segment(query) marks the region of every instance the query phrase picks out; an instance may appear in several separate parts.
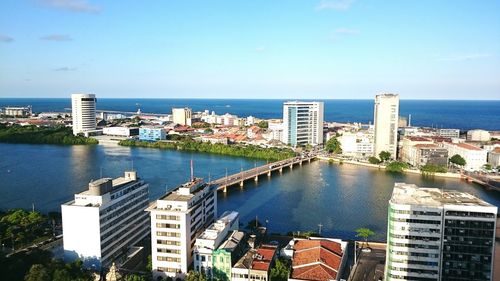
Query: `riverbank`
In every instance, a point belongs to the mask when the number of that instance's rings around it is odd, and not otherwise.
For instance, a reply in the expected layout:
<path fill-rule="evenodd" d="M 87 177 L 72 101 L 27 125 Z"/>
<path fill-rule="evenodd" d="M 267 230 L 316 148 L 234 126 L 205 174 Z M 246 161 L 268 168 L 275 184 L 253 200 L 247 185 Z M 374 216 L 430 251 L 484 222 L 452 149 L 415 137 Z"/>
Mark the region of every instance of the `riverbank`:
<path fill-rule="evenodd" d="M 358 166 L 363 166 L 367 167 L 376 168 L 380 170 L 385 170 L 386 166 L 385 165 L 377 164 L 373 164 L 369 163 L 350 160 L 346 160 L 333 157 L 318 156 L 318 159 L 325 161 L 332 161 L 337 163 L 357 165 Z M 447 172 L 448 173 L 423 173 L 422 171 L 418 170 L 409 169 L 405 169 L 404 168 L 403 173 L 417 174 L 425 176 L 448 178 L 460 179 L 461 178 L 460 174 Z"/>
<path fill-rule="evenodd" d="M 15 125 L 8 126 L 0 123 L 0 142 L 9 143 L 41 144 L 79 145 L 93 145 L 98 144 L 98 141 L 94 139 L 81 136 L 77 136 L 73 135 L 71 128 L 62 126 L 50 127 L 25 126 Z"/>
<path fill-rule="evenodd" d="M 192 140 L 188 140 L 165 142 L 157 141 L 159 142 L 150 142 L 131 140 L 121 140 L 118 144 L 122 146 L 154 148 L 198 152 L 208 153 L 231 156 L 235 156 L 272 161 L 277 161 L 295 157 L 296 155 L 294 151 L 288 148 L 264 148 L 253 145 L 241 145 L 235 144 L 227 145 L 218 143 L 214 144 L 207 142 L 200 142 Z"/>

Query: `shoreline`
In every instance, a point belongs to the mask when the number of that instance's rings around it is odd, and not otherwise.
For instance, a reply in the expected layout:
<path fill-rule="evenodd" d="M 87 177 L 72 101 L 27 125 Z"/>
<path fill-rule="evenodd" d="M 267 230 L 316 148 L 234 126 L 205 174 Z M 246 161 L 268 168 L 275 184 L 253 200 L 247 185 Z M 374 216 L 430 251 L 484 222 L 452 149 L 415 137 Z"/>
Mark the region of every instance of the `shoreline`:
<path fill-rule="evenodd" d="M 366 162 L 361 162 L 349 160 L 344 160 L 333 157 L 317 156 L 317 158 L 321 161 L 332 161 L 338 163 L 348 164 L 367 167 L 376 168 L 380 170 L 385 170 L 386 166 L 385 165 L 365 163 Z M 419 174 L 417 175 L 436 177 L 446 178 L 461 179 L 461 175 L 457 173 L 449 173 L 451 172 L 443 173 L 439 173 L 425 174 L 420 171 L 421 170 L 404 169 L 402 173 Z"/>

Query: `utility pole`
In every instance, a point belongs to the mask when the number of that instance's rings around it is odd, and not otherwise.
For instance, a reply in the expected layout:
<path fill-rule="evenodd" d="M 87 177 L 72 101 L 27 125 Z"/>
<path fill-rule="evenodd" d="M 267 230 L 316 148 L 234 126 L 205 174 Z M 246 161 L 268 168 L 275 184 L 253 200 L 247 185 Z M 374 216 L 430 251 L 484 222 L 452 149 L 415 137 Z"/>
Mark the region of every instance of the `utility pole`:
<path fill-rule="evenodd" d="M 318 225 L 319 229 L 319 233 L 317 234 L 321 235 L 323 225 L 321 223 L 319 224 Z"/>

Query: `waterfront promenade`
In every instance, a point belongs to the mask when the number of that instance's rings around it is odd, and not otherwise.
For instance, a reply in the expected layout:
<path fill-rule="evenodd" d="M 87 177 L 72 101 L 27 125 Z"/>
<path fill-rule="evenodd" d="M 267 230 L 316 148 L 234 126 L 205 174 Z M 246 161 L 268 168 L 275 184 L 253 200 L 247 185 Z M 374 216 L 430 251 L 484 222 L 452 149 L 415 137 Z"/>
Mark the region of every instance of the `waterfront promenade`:
<path fill-rule="evenodd" d="M 295 157 L 284 160 L 274 162 L 263 165 L 256 167 L 230 175 L 211 181 L 209 184 L 218 185 L 218 190 L 222 190 L 223 192 L 227 192 L 227 187 L 238 184 L 243 187 L 245 181 L 253 179 L 256 183 L 260 176 L 265 174 L 270 178 L 273 171 L 278 171 L 281 173 L 283 172 L 283 168 L 288 168 L 292 170 L 294 165 L 301 165 L 305 162 L 309 163 L 313 160 L 316 159 L 316 155 L 312 155 L 306 156 Z"/>

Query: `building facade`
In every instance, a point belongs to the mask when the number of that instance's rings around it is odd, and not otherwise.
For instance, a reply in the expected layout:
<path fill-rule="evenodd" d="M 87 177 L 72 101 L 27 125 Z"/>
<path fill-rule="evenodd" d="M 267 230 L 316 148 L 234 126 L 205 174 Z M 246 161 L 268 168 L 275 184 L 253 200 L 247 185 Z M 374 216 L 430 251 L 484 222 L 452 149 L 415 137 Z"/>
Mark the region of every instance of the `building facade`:
<path fill-rule="evenodd" d="M 467 164 L 463 167 L 465 170 L 472 171 L 480 170 L 483 166 L 483 165 L 487 163 L 487 151 L 473 145 L 465 143 L 451 143 L 443 142 L 442 146 L 448 150 L 449 157 L 452 157 L 457 154 L 464 158 Z"/>
<path fill-rule="evenodd" d="M 72 119 L 73 133 L 74 135 L 81 134 L 86 134 L 86 132 L 91 131 L 96 129 L 96 99 L 94 94 L 72 94 Z"/>
<path fill-rule="evenodd" d="M 231 232 L 229 236 L 223 242 L 213 253 L 212 259 L 213 263 L 213 277 L 217 280 L 231 280 L 232 271 L 231 270 L 234 265 L 241 257 L 245 252 L 249 245 L 246 242 L 246 236 L 244 232 L 235 230 Z"/>
<path fill-rule="evenodd" d="M 164 128 L 162 127 L 143 127 L 139 128 L 139 140 L 144 141 L 154 141 L 165 140 L 166 138 L 166 133 Z"/>
<path fill-rule="evenodd" d="M 93 267 L 97 269 L 103 267 L 108 267 L 124 253 L 127 248 L 135 244 L 147 236 L 150 230 L 149 219 L 144 210 L 148 205 L 149 199 L 149 185 L 139 178 L 135 171 L 127 171 L 124 176 L 115 179 L 103 178 L 90 182 L 87 190 L 74 195 L 74 200 L 61 205 L 63 230 L 63 241 L 65 257 L 70 260 L 81 259 L 87 267 Z"/>
<path fill-rule="evenodd" d="M 323 102 L 307 102 L 292 101 L 288 102 L 285 102 L 283 108 L 283 142 L 293 146 L 318 145 L 323 144 L 323 118 L 324 114 L 323 110 Z"/>
<path fill-rule="evenodd" d="M 126 137 L 137 136 L 139 133 L 139 128 L 127 127 L 107 127 L 103 128 L 103 135 L 115 136 L 122 137 Z"/>
<path fill-rule="evenodd" d="M 212 278 L 214 276 L 213 265 L 213 253 L 221 244 L 231 231 L 238 229 L 239 223 L 239 213 L 227 211 L 223 214 L 199 236 L 196 239 L 194 250 L 194 270 L 198 272 L 203 272 L 208 278 Z"/>
<path fill-rule="evenodd" d="M 203 232 L 205 228 L 213 222 L 217 211 L 217 206 L 216 187 L 205 183 L 201 178 L 193 178 L 192 180 L 174 189 L 151 204 L 146 210 L 150 212 L 151 218 L 151 232 L 152 266 L 154 278 L 178 277 L 183 278 L 193 262 L 194 250 L 196 237 Z"/>
<path fill-rule="evenodd" d="M 500 147 L 496 147 L 495 149 L 491 150 L 488 154 L 488 164 L 489 164 L 494 168 L 500 167 Z"/>
<path fill-rule="evenodd" d="M 470 141 L 489 141 L 491 138 L 491 134 L 487 131 L 479 129 L 475 129 L 477 130 L 469 130 L 467 133 L 467 140 Z"/>
<path fill-rule="evenodd" d="M 343 155 L 358 157 L 362 157 L 374 155 L 373 154 L 374 145 L 373 140 L 373 134 L 367 131 L 360 131 L 355 133 L 349 132 L 344 132 L 341 136 L 337 138 L 341 145 Z"/>
<path fill-rule="evenodd" d="M 452 138 L 459 138 L 460 136 L 460 130 L 458 129 L 438 129 L 437 131 L 437 135 L 441 137 Z"/>
<path fill-rule="evenodd" d="M 31 106 L 28 106 L 24 107 L 5 107 L 3 110 L 3 114 L 7 116 L 22 117 L 27 117 L 32 115 L 32 108 Z"/>
<path fill-rule="evenodd" d="M 375 96 L 374 117 L 374 156 L 378 157 L 381 151 L 388 151 L 394 159 L 396 159 L 397 153 L 397 137 L 399 113 L 399 95 L 384 93 Z"/>
<path fill-rule="evenodd" d="M 385 272 L 385 280 L 390 281 L 417 280 L 429 281 L 468 280 L 474 281 L 485 280 L 492 280 L 495 234 L 497 207 L 490 204 L 470 194 L 456 191 L 443 190 L 435 188 L 420 188 L 413 184 L 396 183 L 389 204 L 388 214 L 387 253 Z"/>
<path fill-rule="evenodd" d="M 175 124 L 191 126 L 192 110 L 189 108 L 172 108 L 172 119 Z"/>

